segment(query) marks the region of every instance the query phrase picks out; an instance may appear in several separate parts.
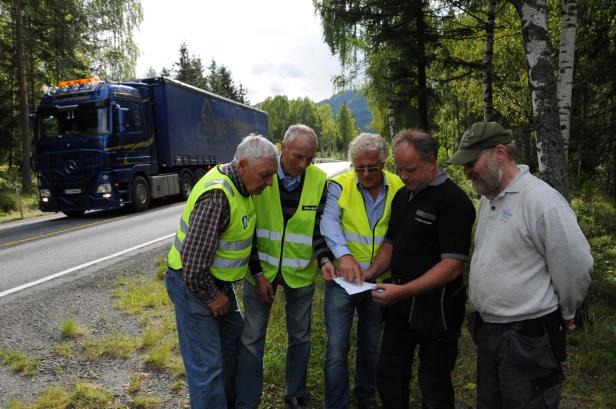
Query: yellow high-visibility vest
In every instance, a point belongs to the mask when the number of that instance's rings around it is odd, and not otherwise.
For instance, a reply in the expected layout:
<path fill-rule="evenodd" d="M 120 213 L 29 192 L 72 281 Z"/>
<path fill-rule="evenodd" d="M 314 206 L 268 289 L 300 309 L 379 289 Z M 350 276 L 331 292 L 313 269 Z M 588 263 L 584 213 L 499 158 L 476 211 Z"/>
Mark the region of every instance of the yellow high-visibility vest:
<path fill-rule="evenodd" d="M 188 230 L 191 214 L 199 197 L 206 192 L 213 189 L 221 189 L 225 194 L 229 203 L 230 211 L 230 219 L 227 228 L 220 234 L 217 248 L 209 270 L 213 276 L 220 280 L 229 282 L 243 279 L 247 271 L 256 221 L 255 213 L 251 196 L 243 196 L 235 186 L 231 179 L 216 167 L 211 170 L 196 183 L 189 196 L 180 221 L 175 238 L 168 255 L 168 264 L 172 269 L 180 270 L 182 265 L 180 252 Z"/>
<path fill-rule="evenodd" d="M 256 229 L 256 237 L 261 268 L 266 277 L 271 283 L 280 269 L 287 285 L 293 288 L 304 287 L 314 283 L 318 268 L 313 249 L 313 236 L 317 209 L 319 205 L 327 179 L 326 174 L 314 165 L 310 165 L 306 170 L 299 205 L 293 216 L 284 224 L 277 176 L 274 178 L 272 186 L 266 188 L 262 194 L 253 198 L 255 210 L 257 216 Z M 246 278 L 253 284 L 254 278 L 249 274 Z"/>
<path fill-rule="evenodd" d="M 344 233 L 348 248 L 355 259 L 360 265 L 362 269 L 368 268 L 376 256 L 384 240 L 391 214 L 391 204 L 396 192 L 405 185 L 397 175 L 385 171 L 383 172 L 388 187 L 383 214 L 372 230 L 370 226 L 365 207 L 364 199 L 356 184 L 357 182 L 355 172 L 347 172 L 337 176 L 331 180 L 340 185 L 342 190 L 338 202 L 341 214 L 341 227 Z M 379 281 L 385 279 L 390 273 L 380 276 Z"/>

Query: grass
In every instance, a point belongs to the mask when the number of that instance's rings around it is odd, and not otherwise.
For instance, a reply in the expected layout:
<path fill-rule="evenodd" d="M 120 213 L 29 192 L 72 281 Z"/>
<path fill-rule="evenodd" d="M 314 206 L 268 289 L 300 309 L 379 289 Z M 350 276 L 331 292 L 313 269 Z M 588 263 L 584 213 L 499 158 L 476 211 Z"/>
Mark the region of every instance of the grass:
<path fill-rule="evenodd" d="M 115 332 L 110 335 L 103 338 L 88 340 L 85 345 L 85 349 L 86 359 L 91 361 L 100 359 L 104 357 L 123 358 L 127 358 L 133 355 L 141 346 L 141 341 L 139 337 L 125 335 L 118 332 Z"/>
<path fill-rule="evenodd" d="M 76 382 L 73 386 L 71 392 L 60 386 L 53 386 L 47 387 L 32 405 L 28 405 L 21 401 L 13 400 L 8 403 L 7 409 L 61 409 L 94 408 L 99 409 L 118 408 L 114 401 L 112 391 L 91 383 L 86 383 Z"/>
<path fill-rule="evenodd" d="M 0 348 L 0 363 L 9 366 L 13 372 L 17 373 L 24 376 L 35 376 L 38 372 L 39 360 L 28 357 L 24 352 L 17 350 L 9 350 L 4 348 Z"/>
<path fill-rule="evenodd" d="M 61 343 L 55 344 L 53 347 L 55 353 L 60 356 L 65 358 L 69 358 L 73 356 L 73 346 L 71 343 L 67 342 L 63 342 Z"/>
<path fill-rule="evenodd" d="M 64 338 L 78 338 L 83 336 L 87 334 L 88 330 L 85 328 L 80 326 L 74 318 L 70 318 L 61 323 L 61 333 Z"/>
<path fill-rule="evenodd" d="M 163 400 L 159 397 L 147 395 L 142 395 L 140 396 L 135 396 L 132 400 L 130 404 L 130 408 L 141 409 L 151 409 L 159 407 Z"/>

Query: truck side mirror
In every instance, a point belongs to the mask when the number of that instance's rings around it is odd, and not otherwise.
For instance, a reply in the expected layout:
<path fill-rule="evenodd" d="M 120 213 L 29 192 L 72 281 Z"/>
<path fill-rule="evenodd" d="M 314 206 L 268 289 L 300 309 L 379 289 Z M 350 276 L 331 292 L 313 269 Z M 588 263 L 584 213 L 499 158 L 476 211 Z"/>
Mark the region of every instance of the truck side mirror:
<path fill-rule="evenodd" d="M 126 133 L 128 127 L 127 122 L 127 114 L 129 110 L 128 108 L 123 108 L 117 104 L 113 104 L 113 127 L 114 133 Z"/>

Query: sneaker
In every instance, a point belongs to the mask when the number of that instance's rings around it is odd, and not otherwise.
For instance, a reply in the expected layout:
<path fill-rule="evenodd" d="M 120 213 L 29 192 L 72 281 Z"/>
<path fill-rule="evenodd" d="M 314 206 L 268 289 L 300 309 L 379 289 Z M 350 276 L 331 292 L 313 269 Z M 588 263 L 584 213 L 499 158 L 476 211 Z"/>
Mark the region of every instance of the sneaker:
<path fill-rule="evenodd" d="M 285 408 L 288 409 L 308 409 L 308 407 L 306 399 L 304 396 L 294 396 L 290 397 L 285 397 Z"/>

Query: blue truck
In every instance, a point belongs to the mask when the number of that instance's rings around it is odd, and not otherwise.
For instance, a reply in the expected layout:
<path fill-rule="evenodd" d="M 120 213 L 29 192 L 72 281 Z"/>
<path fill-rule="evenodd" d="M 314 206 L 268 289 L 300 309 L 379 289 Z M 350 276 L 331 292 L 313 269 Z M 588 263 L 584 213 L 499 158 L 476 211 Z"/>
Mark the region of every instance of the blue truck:
<path fill-rule="evenodd" d="M 103 82 L 95 78 L 63 82 L 46 91 L 33 117 L 37 145 L 32 160 L 38 180 L 41 211 L 62 212 L 71 217 L 80 216 L 87 210 L 117 208 L 127 205 L 136 211 L 147 210 L 152 199 L 173 196 L 187 198 L 194 183 L 216 164 L 232 160 L 236 147 L 244 136 L 254 133 L 268 137 L 268 116 L 264 112 L 169 78 L 161 77 L 123 82 Z"/>

